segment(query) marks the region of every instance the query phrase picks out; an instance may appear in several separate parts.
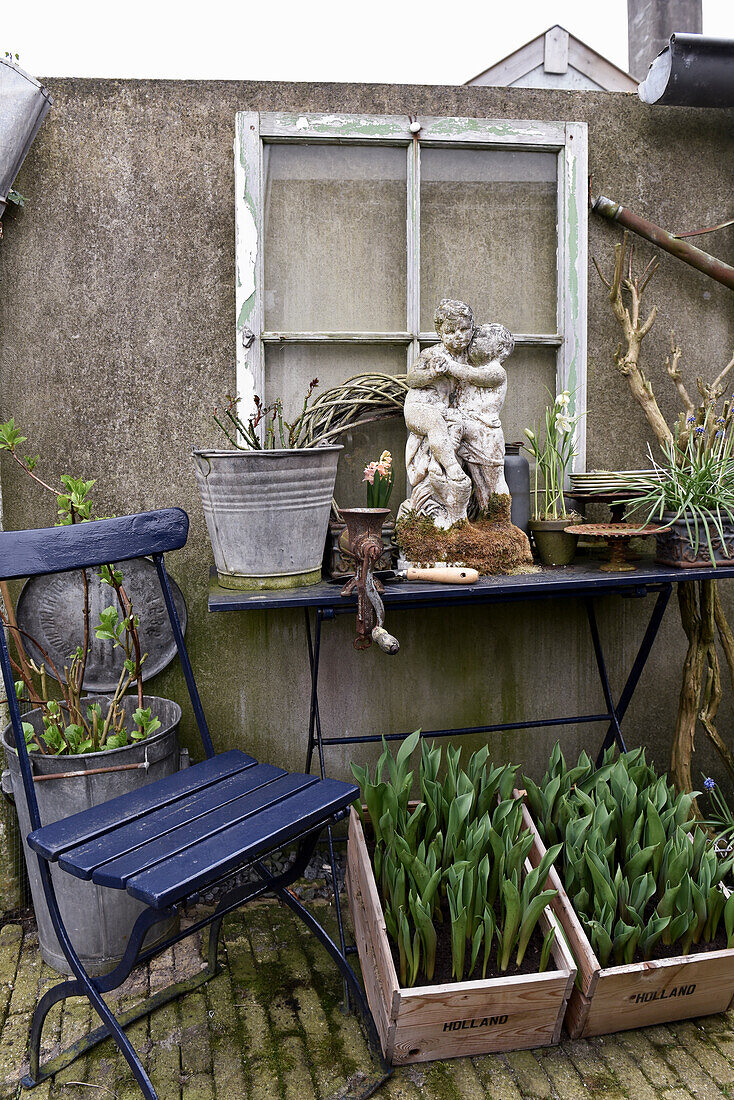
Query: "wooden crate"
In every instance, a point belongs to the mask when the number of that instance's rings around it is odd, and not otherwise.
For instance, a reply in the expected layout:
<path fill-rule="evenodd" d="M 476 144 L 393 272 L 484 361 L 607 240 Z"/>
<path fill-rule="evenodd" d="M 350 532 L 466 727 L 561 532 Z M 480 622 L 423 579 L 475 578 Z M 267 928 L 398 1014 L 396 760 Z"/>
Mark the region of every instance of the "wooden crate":
<path fill-rule="evenodd" d="M 556 938 L 551 952 L 557 968 L 541 974 L 407 988 L 400 987 L 388 941 L 383 913 L 360 819 L 353 808 L 350 814 L 346 885 L 366 992 L 386 1058 L 394 1064 L 399 1064 L 537 1047 L 558 1042 L 568 998 L 574 982 L 576 967 L 552 912 L 546 907 L 539 924 L 544 935 L 550 925 L 556 926 Z"/>
<path fill-rule="evenodd" d="M 718 950 L 687 956 L 602 968 L 554 867 L 549 874 L 548 886 L 559 892 L 550 904 L 564 931 L 578 967 L 578 981 L 569 998 L 565 1024 L 570 1036 L 576 1038 L 605 1034 L 677 1020 L 723 1012 L 728 1008 L 734 996 L 734 950 Z M 535 833 L 535 843 L 530 855 L 531 863 L 536 866 L 545 853 L 545 847 L 536 830 L 528 808 L 524 805 L 524 823 Z"/>

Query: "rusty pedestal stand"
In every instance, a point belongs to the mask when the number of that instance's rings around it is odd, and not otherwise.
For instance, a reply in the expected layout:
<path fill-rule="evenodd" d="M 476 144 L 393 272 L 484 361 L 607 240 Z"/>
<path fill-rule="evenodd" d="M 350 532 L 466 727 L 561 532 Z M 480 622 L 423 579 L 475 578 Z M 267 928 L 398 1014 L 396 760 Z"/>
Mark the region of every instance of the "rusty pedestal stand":
<path fill-rule="evenodd" d="M 382 584 L 374 575 L 373 571 L 383 554 L 385 549 L 382 537 L 382 527 L 391 511 L 386 508 L 357 508 L 353 509 L 340 509 L 340 513 L 347 526 L 347 548 L 342 550 L 342 556 L 349 558 L 355 563 L 355 574 L 343 588 L 341 594 L 347 596 L 357 591 L 357 635 L 354 641 L 354 647 L 360 650 L 368 648 L 373 640 L 384 652 L 394 654 L 399 650 L 399 642 L 383 628 L 384 616 L 384 605 L 380 597 L 384 590 Z"/>
<path fill-rule="evenodd" d="M 632 523 L 610 523 L 592 524 L 575 524 L 564 529 L 568 532 L 589 538 L 606 539 L 610 549 L 610 561 L 601 565 L 599 570 L 611 572 L 634 571 L 636 567 L 628 560 L 627 553 L 630 541 L 634 537 L 642 537 L 654 534 L 657 530 L 657 525 L 642 526 Z"/>

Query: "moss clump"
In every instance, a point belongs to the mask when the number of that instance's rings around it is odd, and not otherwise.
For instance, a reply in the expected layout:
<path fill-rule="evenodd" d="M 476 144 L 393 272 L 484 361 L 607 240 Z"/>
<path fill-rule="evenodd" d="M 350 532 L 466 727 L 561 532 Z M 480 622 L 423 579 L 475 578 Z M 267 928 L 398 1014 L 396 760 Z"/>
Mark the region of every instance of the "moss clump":
<path fill-rule="evenodd" d="M 495 494 L 490 498 L 488 510 L 473 522 L 465 521 L 456 524 L 447 530 L 437 528 L 430 517 L 408 512 L 396 522 L 396 533 L 398 544 L 405 558 L 417 565 L 429 565 L 437 562 L 458 563 L 478 570 L 481 575 L 509 574 L 528 571 L 532 564 L 532 557 L 527 536 L 510 521 L 511 498 L 505 494 Z"/>

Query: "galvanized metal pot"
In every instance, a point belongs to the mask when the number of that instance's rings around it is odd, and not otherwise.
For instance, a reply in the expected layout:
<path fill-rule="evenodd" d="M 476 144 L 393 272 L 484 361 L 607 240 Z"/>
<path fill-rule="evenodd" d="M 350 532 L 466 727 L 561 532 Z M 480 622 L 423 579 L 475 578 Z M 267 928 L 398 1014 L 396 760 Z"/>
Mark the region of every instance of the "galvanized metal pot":
<path fill-rule="evenodd" d="M 201 450 L 193 452 L 196 475 L 220 585 L 230 589 L 275 589 L 309 585 L 320 581 L 322 558 L 341 445 L 299 449 L 213 451 Z"/>
<path fill-rule="evenodd" d="M 565 528 L 574 522 L 572 518 L 566 517 L 558 520 L 530 520 L 529 525 L 538 555 L 543 565 L 551 566 L 565 566 L 571 564 L 575 555 L 578 542 L 578 535 L 568 533 Z"/>
<path fill-rule="evenodd" d="M 147 739 L 119 749 L 73 756 L 50 756 L 36 752 L 31 754 L 34 776 L 71 772 L 82 773 L 91 769 L 141 764 L 149 766 L 75 777 L 41 780 L 34 783 L 43 825 L 89 808 L 174 773 L 179 769 L 178 728 L 182 709 L 172 700 L 144 695 L 144 704 L 162 723 L 161 729 Z M 121 960 L 136 918 L 145 906 L 122 891 L 99 886 L 75 878 L 51 864 L 51 875 L 65 927 L 89 974 L 99 976 L 112 970 Z M 36 854 L 27 846 L 25 838 L 31 830 L 26 798 L 11 726 L 7 725 L 0 736 L 9 774 L 3 773 L 3 790 L 8 779 L 18 815 L 43 961 L 62 973 L 71 973 L 54 932 L 42 887 Z M 150 947 L 169 933 L 174 921 L 157 923 L 151 930 L 145 944 Z M 22 716 L 40 734 L 43 729 L 41 709 L 35 709 Z M 123 700 L 124 711 L 130 715 L 137 707 L 137 696 Z M 105 706 L 103 697 L 95 696 L 88 701 L 100 701 Z"/>

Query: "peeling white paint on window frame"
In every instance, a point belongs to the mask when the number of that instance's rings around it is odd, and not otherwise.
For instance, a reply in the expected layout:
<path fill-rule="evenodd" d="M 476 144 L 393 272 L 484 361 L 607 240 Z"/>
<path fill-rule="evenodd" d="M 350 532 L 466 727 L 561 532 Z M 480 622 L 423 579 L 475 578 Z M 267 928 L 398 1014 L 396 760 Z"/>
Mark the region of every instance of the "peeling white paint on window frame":
<path fill-rule="evenodd" d="M 421 117 L 417 134 L 412 116 L 238 112 L 235 126 L 237 390 L 246 411 L 255 393 L 264 393 L 264 350 L 267 343 L 384 343 L 406 347 L 406 366 L 419 353 L 421 344 L 435 339 L 435 333 L 419 332 L 420 272 L 419 231 L 420 209 L 420 146 L 471 146 L 486 148 L 511 148 L 557 153 L 558 162 L 557 332 L 516 334 L 516 343 L 527 346 L 551 346 L 557 348 L 556 391 L 573 391 L 573 414 L 586 412 L 587 298 L 587 217 L 588 129 L 586 123 L 443 117 Z M 383 144 L 405 146 L 408 159 L 407 188 L 407 244 L 408 292 L 406 331 L 390 333 L 343 332 L 264 332 L 262 223 L 263 167 L 263 144 L 269 142 Z M 586 430 L 584 417 L 577 425 L 575 470 L 586 469 Z"/>

